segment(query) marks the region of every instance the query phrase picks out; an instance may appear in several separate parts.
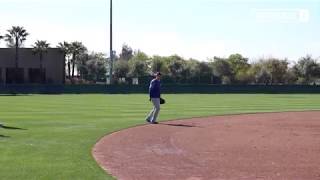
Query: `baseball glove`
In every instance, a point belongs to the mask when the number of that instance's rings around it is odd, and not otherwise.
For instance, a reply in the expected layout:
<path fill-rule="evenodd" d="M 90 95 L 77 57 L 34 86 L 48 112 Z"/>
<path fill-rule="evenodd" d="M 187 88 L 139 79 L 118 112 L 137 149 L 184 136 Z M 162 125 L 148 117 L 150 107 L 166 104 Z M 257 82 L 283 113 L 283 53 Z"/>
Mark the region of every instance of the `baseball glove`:
<path fill-rule="evenodd" d="M 165 99 L 161 98 L 160 99 L 160 104 L 165 104 L 166 103 Z"/>

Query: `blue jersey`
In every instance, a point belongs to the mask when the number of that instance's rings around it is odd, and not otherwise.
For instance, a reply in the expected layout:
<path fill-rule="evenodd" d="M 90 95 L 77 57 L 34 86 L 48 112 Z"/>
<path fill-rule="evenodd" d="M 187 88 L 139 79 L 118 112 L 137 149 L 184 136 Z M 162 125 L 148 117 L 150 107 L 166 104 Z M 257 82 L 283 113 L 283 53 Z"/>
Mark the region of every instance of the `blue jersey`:
<path fill-rule="evenodd" d="M 149 91 L 150 98 L 160 98 L 160 93 L 161 95 L 160 88 L 160 80 L 154 79 L 150 82 Z"/>

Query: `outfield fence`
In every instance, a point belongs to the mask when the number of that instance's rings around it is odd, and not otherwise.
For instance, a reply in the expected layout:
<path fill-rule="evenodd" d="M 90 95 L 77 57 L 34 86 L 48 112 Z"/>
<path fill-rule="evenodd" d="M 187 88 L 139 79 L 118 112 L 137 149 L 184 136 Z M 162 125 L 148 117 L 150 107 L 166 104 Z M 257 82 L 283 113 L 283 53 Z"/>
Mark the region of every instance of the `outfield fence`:
<path fill-rule="evenodd" d="M 7 85 L 3 86 L 0 86 L 0 94 L 120 94 L 143 93 L 148 93 L 148 85 L 84 85 Z M 188 85 L 166 84 L 162 84 L 162 93 L 200 93 L 204 94 L 225 93 L 320 93 L 320 86 L 312 85 Z"/>

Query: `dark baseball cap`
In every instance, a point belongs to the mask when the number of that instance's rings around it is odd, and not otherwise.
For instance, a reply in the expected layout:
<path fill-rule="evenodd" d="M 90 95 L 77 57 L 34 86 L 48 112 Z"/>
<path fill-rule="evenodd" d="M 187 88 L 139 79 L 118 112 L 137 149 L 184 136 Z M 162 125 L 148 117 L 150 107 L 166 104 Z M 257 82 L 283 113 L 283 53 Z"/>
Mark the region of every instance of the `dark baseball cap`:
<path fill-rule="evenodd" d="M 155 75 L 156 76 L 160 76 L 163 75 L 159 72 L 156 72 Z"/>

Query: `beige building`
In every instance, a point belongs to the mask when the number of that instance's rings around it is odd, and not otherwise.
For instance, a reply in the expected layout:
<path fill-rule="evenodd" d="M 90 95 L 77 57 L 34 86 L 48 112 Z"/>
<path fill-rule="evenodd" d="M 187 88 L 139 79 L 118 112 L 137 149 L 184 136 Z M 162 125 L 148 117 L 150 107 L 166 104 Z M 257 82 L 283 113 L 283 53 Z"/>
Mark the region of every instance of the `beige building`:
<path fill-rule="evenodd" d="M 40 61 L 39 54 L 34 54 L 31 48 L 19 48 L 19 55 L 18 70 L 15 69 L 15 48 L 0 48 L 0 83 L 3 84 L 23 83 L 24 84 L 44 83 L 49 84 L 64 84 L 65 69 L 63 52 L 62 54 L 59 49 L 55 48 L 50 48 L 47 53 L 44 53 L 42 63 L 43 68 L 43 72 L 41 74 L 40 67 Z"/>

